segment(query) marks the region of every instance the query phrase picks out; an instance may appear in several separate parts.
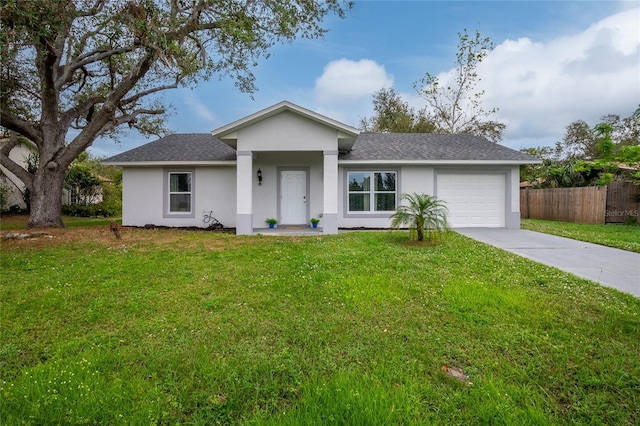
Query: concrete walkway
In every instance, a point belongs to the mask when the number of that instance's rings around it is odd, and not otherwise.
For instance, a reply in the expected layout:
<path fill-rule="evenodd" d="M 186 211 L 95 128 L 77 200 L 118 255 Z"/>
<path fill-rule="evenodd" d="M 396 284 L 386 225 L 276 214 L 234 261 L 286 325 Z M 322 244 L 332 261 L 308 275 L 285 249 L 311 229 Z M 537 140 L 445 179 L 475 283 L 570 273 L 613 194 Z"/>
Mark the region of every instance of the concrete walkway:
<path fill-rule="evenodd" d="M 573 274 L 619 290 L 640 297 L 640 253 L 636 253 L 536 232 L 518 229 L 476 228 L 462 228 L 454 230 L 461 234 L 493 246 L 512 252 L 540 263 L 560 269 Z"/>

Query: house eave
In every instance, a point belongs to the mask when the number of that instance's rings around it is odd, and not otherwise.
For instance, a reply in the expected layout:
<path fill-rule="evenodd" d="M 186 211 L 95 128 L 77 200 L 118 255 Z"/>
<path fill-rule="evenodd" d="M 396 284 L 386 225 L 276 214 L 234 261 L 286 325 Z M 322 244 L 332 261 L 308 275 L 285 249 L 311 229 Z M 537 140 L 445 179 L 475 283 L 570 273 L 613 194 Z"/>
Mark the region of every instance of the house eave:
<path fill-rule="evenodd" d="M 165 167 L 188 166 L 236 166 L 236 160 L 228 160 L 226 161 L 146 161 L 112 162 L 104 162 L 101 164 L 107 165 L 125 167 Z"/>
<path fill-rule="evenodd" d="M 528 161 L 530 162 L 507 160 L 338 160 L 339 165 L 416 165 L 501 165 L 516 166 L 526 164 L 539 164 L 539 161 Z M 103 162 L 102 164 L 107 165 L 125 167 L 156 167 L 160 166 L 164 167 L 185 166 L 235 166 L 237 162 L 233 160 L 225 161 L 146 161 L 112 162 Z"/>
<path fill-rule="evenodd" d="M 381 165 L 460 165 L 494 165 L 517 166 L 527 164 L 538 164 L 542 161 L 490 160 L 368 160 L 362 159 L 364 160 L 338 160 L 338 165 L 360 165 L 364 164 Z"/>

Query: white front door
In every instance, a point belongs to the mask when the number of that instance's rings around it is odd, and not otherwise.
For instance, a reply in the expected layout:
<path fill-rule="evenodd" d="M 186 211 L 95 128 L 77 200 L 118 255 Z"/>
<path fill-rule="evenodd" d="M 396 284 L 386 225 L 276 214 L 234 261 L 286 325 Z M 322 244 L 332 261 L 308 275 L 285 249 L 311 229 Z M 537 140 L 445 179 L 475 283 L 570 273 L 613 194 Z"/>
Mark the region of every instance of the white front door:
<path fill-rule="evenodd" d="M 280 202 L 281 224 L 302 225 L 307 223 L 307 171 L 291 170 L 289 171 L 281 171 L 280 180 L 280 192 L 281 198 Z"/>

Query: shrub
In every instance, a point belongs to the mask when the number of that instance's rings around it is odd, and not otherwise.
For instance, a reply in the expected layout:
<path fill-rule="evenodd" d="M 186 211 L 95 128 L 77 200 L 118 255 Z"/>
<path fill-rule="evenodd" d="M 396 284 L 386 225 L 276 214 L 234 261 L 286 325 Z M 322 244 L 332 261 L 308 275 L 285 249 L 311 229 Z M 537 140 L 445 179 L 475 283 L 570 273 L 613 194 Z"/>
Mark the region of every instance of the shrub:
<path fill-rule="evenodd" d="M 77 204 L 64 205 L 61 212 L 65 215 L 75 217 L 112 217 L 120 214 L 121 211 L 116 206 L 103 203 L 98 203 L 96 204 L 83 205 Z"/>

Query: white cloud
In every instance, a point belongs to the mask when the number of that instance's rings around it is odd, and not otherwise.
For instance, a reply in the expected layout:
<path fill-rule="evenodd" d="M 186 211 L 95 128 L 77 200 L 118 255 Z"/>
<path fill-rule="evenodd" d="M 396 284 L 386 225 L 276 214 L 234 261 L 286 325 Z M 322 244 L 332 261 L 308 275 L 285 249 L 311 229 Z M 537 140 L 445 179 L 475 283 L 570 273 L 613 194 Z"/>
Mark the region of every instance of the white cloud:
<path fill-rule="evenodd" d="M 393 87 L 393 77 L 387 73 L 384 67 L 369 59 L 354 61 L 346 59 L 339 59 L 326 65 L 321 76 L 315 80 L 315 94 L 317 101 L 321 104 L 331 104 L 335 103 L 350 104 L 357 103 L 364 98 L 370 99 L 372 94 L 383 87 Z"/>
<path fill-rule="evenodd" d="M 393 87 L 393 76 L 386 71 L 384 66 L 368 59 L 362 59 L 357 61 L 344 59 L 329 62 L 324 68 L 322 75 L 315 80 L 314 95 L 316 102 L 315 111 L 352 126 L 358 127 L 360 118 L 371 115 L 372 106 L 372 94 L 384 87 Z"/>
<path fill-rule="evenodd" d="M 486 92 L 483 105 L 487 109 L 499 107 L 498 117 L 507 124 L 506 143 L 517 148 L 518 141 L 539 141 L 546 145 L 562 139 L 566 125 L 580 118 L 594 125 L 600 117 L 606 114 L 630 115 L 640 103 L 640 29 L 638 25 L 640 8 L 634 8 L 608 17 L 594 24 L 582 32 L 542 43 L 526 38 L 515 40 L 505 40 L 492 51 L 478 69 L 482 81 L 480 85 Z M 440 78 L 444 79 L 447 74 L 443 73 Z"/>

